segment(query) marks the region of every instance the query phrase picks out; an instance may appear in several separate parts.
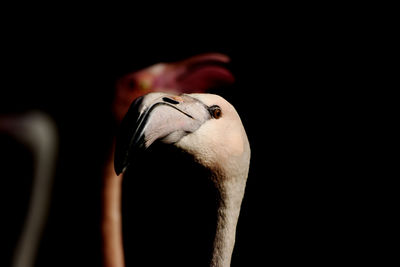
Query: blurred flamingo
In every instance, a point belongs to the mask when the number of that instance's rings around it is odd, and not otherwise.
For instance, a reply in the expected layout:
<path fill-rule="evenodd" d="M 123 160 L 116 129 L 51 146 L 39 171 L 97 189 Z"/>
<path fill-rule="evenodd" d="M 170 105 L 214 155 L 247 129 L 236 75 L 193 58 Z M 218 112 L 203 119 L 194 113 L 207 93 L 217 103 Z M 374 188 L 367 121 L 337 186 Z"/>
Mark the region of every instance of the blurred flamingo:
<path fill-rule="evenodd" d="M 46 224 L 51 201 L 52 187 L 55 173 L 58 151 L 58 133 L 56 123 L 46 114 L 39 111 L 32 111 L 21 114 L 4 115 L 0 116 L 0 132 L 9 136 L 22 145 L 32 155 L 33 163 L 32 187 L 27 211 L 24 222 L 17 241 L 12 260 L 12 267 L 25 267 L 34 266 L 43 231 Z M 7 203 L 8 206 L 13 203 Z"/>

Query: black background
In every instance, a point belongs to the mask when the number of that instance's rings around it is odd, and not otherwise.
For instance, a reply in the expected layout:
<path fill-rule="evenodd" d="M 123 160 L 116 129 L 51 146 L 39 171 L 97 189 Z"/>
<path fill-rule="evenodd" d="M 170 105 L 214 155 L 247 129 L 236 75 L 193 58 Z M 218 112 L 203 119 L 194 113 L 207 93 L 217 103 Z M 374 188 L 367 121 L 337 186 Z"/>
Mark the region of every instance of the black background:
<path fill-rule="evenodd" d="M 110 109 L 113 98 L 115 80 L 123 74 L 162 61 L 176 61 L 202 52 L 218 52 L 228 54 L 232 60 L 230 67 L 236 78 L 236 83 L 229 91 L 219 92 L 236 107 L 247 131 L 252 150 L 251 166 L 237 234 L 237 239 L 232 266 L 263 266 L 272 263 L 300 263 L 311 264 L 342 263 L 346 257 L 367 257 L 358 249 L 363 241 L 363 225 L 355 218 L 364 210 L 364 203 L 354 194 L 359 185 L 355 167 L 358 135 L 353 132 L 356 123 L 353 102 L 358 93 L 357 82 L 354 78 L 360 49 L 351 29 L 340 27 L 320 18 L 307 19 L 300 15 L 277 17 L 262 19 L 257 13 L 249 22 L 238 16 L 187 29 L 182 26 L 182 21 L 167 26 L 162 23 L 145 29 L 145 22 L 114 27 L 93 23 L 72 26 L 67 22 L 51 28 L 48 20 L 37 24 L 26 23 L 16 29 L 7 29 L 7 38 L 3 39 L 2 64 L 1 112 L 5 114 L 38 109 L 50 114 L 58 125 L 60 137 L 59 155 L 50 214 L 37 259 L 37 266 L 101 266 L 100 216 L 101 212 L 101 172 L 115 128 Z M 19 190 L 4 190 L 6 199 Z"/>

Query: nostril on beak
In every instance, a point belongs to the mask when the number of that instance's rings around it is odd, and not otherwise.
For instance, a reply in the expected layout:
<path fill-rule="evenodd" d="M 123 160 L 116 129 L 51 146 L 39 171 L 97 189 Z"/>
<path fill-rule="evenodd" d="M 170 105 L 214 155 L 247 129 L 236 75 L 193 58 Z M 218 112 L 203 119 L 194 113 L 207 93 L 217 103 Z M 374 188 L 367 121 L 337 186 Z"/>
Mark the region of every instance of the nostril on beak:
<path fill-rule="evenodd" d="M 163 97 L 162 100 L 168 103 L 176 105 L 177 104 L 179 104 L 179 102 L 175 100 L 165 97 Z"/>

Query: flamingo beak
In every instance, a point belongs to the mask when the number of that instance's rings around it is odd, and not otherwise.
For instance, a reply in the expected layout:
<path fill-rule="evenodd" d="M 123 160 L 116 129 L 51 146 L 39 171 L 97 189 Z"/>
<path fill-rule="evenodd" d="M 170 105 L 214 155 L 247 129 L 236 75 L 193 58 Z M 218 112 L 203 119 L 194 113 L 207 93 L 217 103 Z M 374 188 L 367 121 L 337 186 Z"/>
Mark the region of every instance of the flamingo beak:
<path fill-rule="evenodd" d="M 114 163 L 115 170 L 118 175 L 124 172 L 140 151 L 144 151 L 155 142 L 158 141 L 169 144 L 177 143 L 182 137 L 195 131 L 206 121 L 211 118 L 209 107 L 199 100 L 187 95 L 176 96 L 164 93 L 150 93 L 135 100 L 132 104 L 122 122 L 117 136 Z"/>

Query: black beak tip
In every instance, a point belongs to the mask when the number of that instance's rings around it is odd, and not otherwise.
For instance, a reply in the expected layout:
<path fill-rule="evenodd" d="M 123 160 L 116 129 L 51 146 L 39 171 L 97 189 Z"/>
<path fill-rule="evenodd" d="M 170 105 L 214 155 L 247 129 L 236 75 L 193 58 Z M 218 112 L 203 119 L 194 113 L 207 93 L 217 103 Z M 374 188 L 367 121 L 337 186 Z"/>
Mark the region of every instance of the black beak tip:
<path fill-rule="evenodd" d="M 119 175 L 122 173 L 122 168 L 115 163 L 114 164 L 114 169 L 116 174 Z"/>
<path fill-rule="evenodd" d="M 128 166 L 128 164 L 119 162 L 120 161 L 114 161 L 114 169 L 116 174 L 119 175 L 125 172 Z"/>

